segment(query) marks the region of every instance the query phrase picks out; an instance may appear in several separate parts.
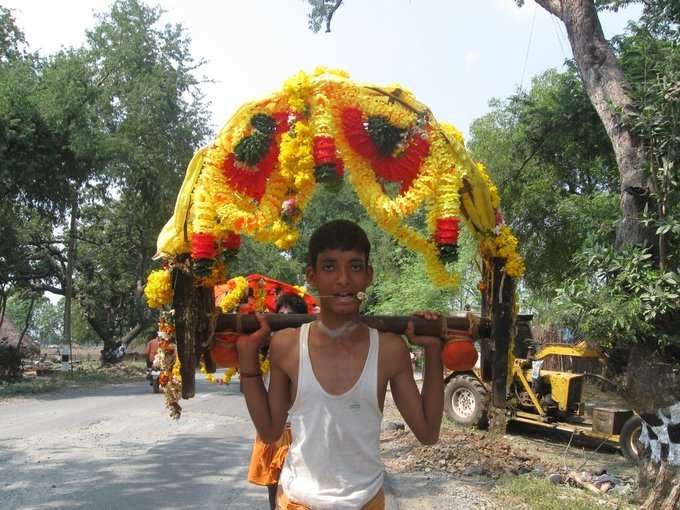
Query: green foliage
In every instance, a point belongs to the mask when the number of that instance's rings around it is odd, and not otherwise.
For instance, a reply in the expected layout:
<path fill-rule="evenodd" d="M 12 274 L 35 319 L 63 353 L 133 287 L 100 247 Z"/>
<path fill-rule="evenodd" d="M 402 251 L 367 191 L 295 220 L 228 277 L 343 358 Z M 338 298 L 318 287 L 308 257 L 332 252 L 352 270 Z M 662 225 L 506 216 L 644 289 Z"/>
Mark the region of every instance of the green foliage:
<path fill-rule="evenodd" d="M 652 256 L 647 250 L 631 247 L 616 252 L 609 244 L 592 243 L 574 258 L 574 264 L 581 268 L 582 273 L 576 277 L 568 280 L 557 291 L 557 296 L 552 306 L 553 320 L 571 328 L 580 336 L 595 342 L 608 349 L 635 344 L 642 344 L 664 351 L 667 347 L 671 356 L 674 349 L 680 346 L 677 311 L 680 304 L 680 275 L 676 272 L 659 270 L 655 264 Z"/>
<path fill-rule="evenodd" d="M 195 149 L 208 135 L 208 115 L 193 72 L 197 65 L 190 55 L 188 37 L 180 25 L 158 26 L 162 12 L 134 0 L 115 2 L 88 35 L 87 53 L 103 98 L 99 108 L 108 125 L 104 131 L 110 152 L 101 174 L 110 186 L 93 186 L 84 198 L 78 268 L 76 281 L 80 303 L 92 327 L 105 342 L 105 348 L 138 327 L 140 333 L 153 322 L 142 299 L 142 288 L 151 266 L 157 234 L 170 215 L 185 169 Z"/>
<path fill-rule="evenodd" d="M 631 91 L 639 105 L 638 110 L 631 120 L 637 133 L 646 141 L 647 156 L 652 182 L 652 197 L 656 207 L 647 211 L 644 219 L 646 223 L 653 226 L 658 237 L 658 257 L 662 267 L 678 268 L 680 244 L 680 189 L 677 169 L 680 162 L 680 79 L 680 41 L 656 36 L 647 24 L 631 26 L 632 35 L 617 39 L 617 48 L 631 83 Z"/>
<path fill-rule="evenodd" d="M 106 344 L 143 331 L 152 321 L 142 299 L 142 285 L 152 264 L 156 237 L 170 213 L 187 164 L 197 146 L 208 136 L 208 115 L 193 72 L 201 63 L 194 62 L 189 51 L 189 40 L 180 25 L 158 26 L 162 12 L 135 0 L 115 1 L 90 32 L 84 48 L 64 51 L 46 58 L 19 52 L 24 39 L 4 10 L 0 11 L 0 34 L 15 34 L 0 61 L 0 177 L 0 232 L 3 236 L 0 253 L 0 299 L 12 285 L 64 294 L 68 239 L 76 239 L 74 274 L 75 299 L 93 330 Z M 79 217 L 73 232 L 66 223 L 74 212 Z M 92 330 L 81 334 L 91 338 Z"/>
<path fill-rule="evenodd" d="M 526 286 L 531 292 L 531 303 L 539 309 L 541 320 L 572 328 L 578 334 L 608 351 L 638 343 L 671 359 L 678 360 L 680 305 L 677 292 L 680 221 L 678 210 L 680 199 L 677 170 L 680 153 L 680 55 L 672 17 L 656 2 L 648 2 L 641 26 L 631 26 L 629 35 L 618 37 L 614 44 L 637 106 L 637 113 L 629 120 L 646 145 L 655 207 L 647 210 L 643 221 L 654 226 L 659 244 L 646 250 L 627 248 L 615 252 L 615 222 L 619 214 L 619 178 L 609 141 L 572 66 L 564 72 L 549 71 L 534 79 L 531 90 L 502 101 L 491 102 L 492 112 L 473 123 L 470 149 L 486 163 L 499 187 L 506 217 L 520 237 L 520 245 L 527 262 Z"/>
<path fill-rule="evenodd" d="M 24 48 L 26 43 L 25 38 L 23 33 L 17 25 L 10 9 L 0 6 L 0 63 L 17 59 L 25 54 Z"/>
<path fill-rule="evenodd" d="M 525 285 L 535 295 L 549 297 L 570 270 L 570 260 L 580 249 L 589 233 L 603 229 L 609 230 L 618 213 L 617 168 L 608 138 L 586 94 L 574 67 L 564 72 L 549 70 L 534 79 L 530 92 L 520 92 L 505 101 L 495 100 L 490 102 L 491 112 L 472 123 L 469 147 L 475 157 L 485 163 L 499 188 L 502 206 L 506 219 L 518 236 L 522 253 L 526 260 Z"/>
<path fill-rule="evenodd" d="M 323 25 L 326 24 L 326 31 L 330 33 L 330 23 L 333 15 L 342 3 L 342 0 L 307 0 L 307 3 L 311 6 L 311 10 L 308 16 L 308 26 L 311 31 L 315 33 L 318 33 Z"/>
<path fill-rule="evenodd" d="M 379 154 L 386 157 L 392 155 L 397 146 L 402 140 L 407 131 L 405 128 L 400 128 L 392 125 L 386 117 L 380 116 L 369 116 L 367 123 L 367 130 L 371 138 L 376 145 Z"/>

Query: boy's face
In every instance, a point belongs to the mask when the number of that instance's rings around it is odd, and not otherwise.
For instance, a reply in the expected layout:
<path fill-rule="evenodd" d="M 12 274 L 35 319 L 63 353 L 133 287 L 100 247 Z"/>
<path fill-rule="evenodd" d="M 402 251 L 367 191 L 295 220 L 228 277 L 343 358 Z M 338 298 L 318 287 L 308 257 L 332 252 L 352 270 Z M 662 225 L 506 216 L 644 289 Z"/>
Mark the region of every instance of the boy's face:
<path fill-rule="evenodd" d="M 318 256 L 314 267 L 308 267 L 306 273 L 307 281 L 316 288 L 319 293 L 322 309 L 340 315 L 347 315 L 356 313 L 359 308 L 360 302 L 357 298 L 357 293 L 365 291 L 372 281 L 373 269 L 367 261 L 364 253 L 356 250 L 345 250 L 333 249 L 320 252 Z"/>

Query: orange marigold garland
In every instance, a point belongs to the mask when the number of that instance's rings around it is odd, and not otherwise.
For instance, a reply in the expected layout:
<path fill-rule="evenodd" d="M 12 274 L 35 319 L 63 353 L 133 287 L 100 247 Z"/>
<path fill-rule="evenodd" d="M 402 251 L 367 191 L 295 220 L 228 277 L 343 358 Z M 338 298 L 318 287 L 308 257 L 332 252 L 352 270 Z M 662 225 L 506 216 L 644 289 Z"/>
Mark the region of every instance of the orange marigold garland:
<path fill-rule="evenodd" d="M 179 403 L 181 396 L 182 381 L 180 371 L 180 362 L 177 352 L 177 348 L 174 342 L 174 336 L 175 332 L 173 312 L 162 312 L 159 322 L 158 337 L 160 339 L 159 347 L 152 365 L 161 371 L 159 377 L 159 385 L 165 394 L 166 406 L 170 413 L 170 417 L 174 419 L 180 419 L 182 409 Z"/>

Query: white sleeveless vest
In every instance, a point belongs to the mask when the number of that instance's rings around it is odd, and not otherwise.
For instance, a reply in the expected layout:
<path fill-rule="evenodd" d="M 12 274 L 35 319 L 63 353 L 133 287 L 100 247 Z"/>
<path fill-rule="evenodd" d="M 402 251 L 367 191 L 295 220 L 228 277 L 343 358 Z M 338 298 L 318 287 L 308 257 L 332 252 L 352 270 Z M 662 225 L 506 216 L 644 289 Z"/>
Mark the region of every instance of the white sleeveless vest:
<path fill-rule="evenodd" d="M 294 403 L 289 412 L 292 440 L 280 478 L 280 485 L 290 500 L 307 506 L 313 510 L 326 510 L 359 509 L 373 498 L 383 486 L 384 469 L 380 457 L 379 440 L 382 415 L 378 403 L 377 391 L 379 342 L 377 330 L 369 329 L 370 347 L 362 373 L 353 387 L 342 395 L 331 395 L 324 390 L 315 377 L 310 360 L 308 342 L 310 324 L 305 324 L 300 328 L 298 385 Z"/>

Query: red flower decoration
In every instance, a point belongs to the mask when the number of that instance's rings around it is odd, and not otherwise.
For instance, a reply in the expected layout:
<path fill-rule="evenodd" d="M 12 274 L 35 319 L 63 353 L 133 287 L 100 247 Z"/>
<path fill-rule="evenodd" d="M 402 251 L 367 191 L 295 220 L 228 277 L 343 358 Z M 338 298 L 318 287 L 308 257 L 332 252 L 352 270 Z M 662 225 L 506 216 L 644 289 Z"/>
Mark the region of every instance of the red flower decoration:
<path fill-rule="evenodd" d="M 336 149 L 334 140 L 332 137 L 324 136 L 316 136 L 313 140 L 313 154 L 316 166 L 327 164 L 335 164 L 336 160 Z"/>
<path fill-rule="evenodd" d="M 195 260 L 214 260 L 216 252 L 215 239 L 213 235 L 205 233 L 193 233 L 191 241 L 192 253 L 192 258 Z"/>
<path fill-rule="evenodd" d="M 289 126 L 288 122 L 289 116 L 288 110 L 283 112 L 276 112 L 271 115 L 276 122 L 276 134 L 281 134 L 288 130 Z"/>
<path fill-rule="evenodd" d="M 349 108 L 342 109 L 341 115 L 341 119 L 344 133 L 347 138 L 350 145 L 355 152 L 361 156 L 372 161 L 378 157 L 377 149 L 364 125 L 363 113 L 357 108 Z"/>
<path fill-rule="evenodd" d="M 436 230 L 434 236 L 435 244 L 442 245 L 454 245 L 458 243 L 459 227 L 459 218 L 455 217 L 448 218 L 441 218 L 437 219 Z"/>
<path fill-rule="evenodd" d="M 236 162 L 234 153 L 230 154 L 224 162 L 221 168 L 225 176 L 233 188 L 242 193 L 247 195 L 256 200 L 259 201 L 265 193 L 267 180 L 271 174 L 275 165 L 278 161 L 279 147 L 279 141 L 275 138 L 270 145 L 269 150 L 261 161 L 254 167 L 250 167 Z"/>
<path fill-rule="evenodd" d="M 224 250 L 236 250 L 240 248 L 241 238 L 238 234 L 230 233 L 227 237 L 222 240 L 221 245 Z"/>
<path fill-rule="evenodd" d="M 341 119 L 343 130 L 349 144 L 357 154 L 369 160 L 373 169 L 377 175 L 387 182 L 401 182 L 401 192 L 406 191 L 417 176 L 423 161 L 429 155 L 429 142 L 419 136 L 412 136 L 405 151 L 398 156 L 381 156 L 378 151 L 365 126 L 363 114 L 358 108 L 349 107 L 342 110 Z"/>

